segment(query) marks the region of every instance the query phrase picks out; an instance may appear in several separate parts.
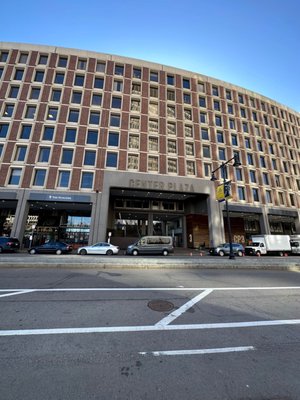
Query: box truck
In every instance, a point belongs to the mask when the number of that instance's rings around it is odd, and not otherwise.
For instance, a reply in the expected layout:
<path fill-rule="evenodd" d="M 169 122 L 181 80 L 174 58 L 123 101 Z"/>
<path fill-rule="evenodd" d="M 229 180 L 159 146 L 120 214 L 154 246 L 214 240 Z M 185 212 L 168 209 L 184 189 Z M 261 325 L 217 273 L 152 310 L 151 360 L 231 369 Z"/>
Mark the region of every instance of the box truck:
<path fill-rule="evenodd" d="M 278 255 L 282 256 L 286 254 L 290 254 L 291 252 L 290 235 L 253 235 L 251 238 L 251 244 L 245 247 L 245 255 L 256 255 L 258 256 L 263 255 Z"/>
<path fill-rule="evenodd" d="M 290 237 L 291 253 L 294 255 L 300 255 L 300 235 L 291 235 Z"/>

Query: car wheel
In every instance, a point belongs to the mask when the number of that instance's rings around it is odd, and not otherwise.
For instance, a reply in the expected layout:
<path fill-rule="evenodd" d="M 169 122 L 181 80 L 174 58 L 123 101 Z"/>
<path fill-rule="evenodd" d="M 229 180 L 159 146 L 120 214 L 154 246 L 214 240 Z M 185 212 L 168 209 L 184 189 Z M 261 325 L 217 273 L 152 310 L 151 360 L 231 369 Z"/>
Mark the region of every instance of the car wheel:
<path fill-rule="evenodd" d="M 34 254 L 36 254 L 36 250 L 34 249 L 30 249 L 29 253 L 33 255 Z"/>
<path fill-rule="evenodd" d="M 241 257 L 243 256 L 243 253 L 240 249 L 237 253 L 238 256 Z"/>
<path fill-rule="evenodd" d="M 57 255 L 61 255 L 62 254 L 62 250 L 61 249 L 57 249 L 56 252 Z"/>
<path fill-rule="evenodd" d="M 164 255 L 162 256 L 167 256 L 169 254 L 168 250 L 164 249 L 166 250 L 163 250 L 162 254 Z"/>
<path fill-rule="evenodd" d="M 82 251 L 81 249 L 79 254 L 82 255 L 87 255 L 87 253 L 86 249 L 82 249 Z"/>
<path fill-rule="evenodd" d="M 106 255 L 112 256 L 113 254 L 113 252 L 110 248 L 108 251 L 107 249 Z"/>
<path fill-rule="evenodd" d="M 133 256 L 137 256 L 138 254 L 138 250 L 133 250 L 132 254 Z"/>
<path fill-rule="evenodd" d="M 222 251 L 219 251 L 219 256 L 223 257 L 225 255 L 224 251 L 220 250 Z"/>
<path fill-rule="evenodd" d="M 256 256 L 261 256 L 261 252 L 259 251 L 257 251 L 256 254 Z"/>

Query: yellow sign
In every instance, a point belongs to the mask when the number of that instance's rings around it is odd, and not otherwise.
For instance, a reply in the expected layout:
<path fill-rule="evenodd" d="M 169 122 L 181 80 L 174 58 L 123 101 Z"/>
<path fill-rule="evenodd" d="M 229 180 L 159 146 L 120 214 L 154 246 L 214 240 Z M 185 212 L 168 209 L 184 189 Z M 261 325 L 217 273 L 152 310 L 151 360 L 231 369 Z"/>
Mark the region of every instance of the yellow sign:
<path fill-rule="evenodd" d="M 229 181 L 230 182 L 225 182 L 222 184 L 217 186 L 216 191 L 216 198 L 219 202 L 223 201 L 232 197 L 231 194 L 231 182 Z"/>

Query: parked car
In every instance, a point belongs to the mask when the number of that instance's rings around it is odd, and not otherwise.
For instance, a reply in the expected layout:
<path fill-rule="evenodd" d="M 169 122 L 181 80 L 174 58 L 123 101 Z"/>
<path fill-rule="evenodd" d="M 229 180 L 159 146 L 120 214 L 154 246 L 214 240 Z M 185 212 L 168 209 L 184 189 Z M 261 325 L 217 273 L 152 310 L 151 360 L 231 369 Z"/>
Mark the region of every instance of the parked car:
<path fill-rule="evenodd" d="M 86 246 L 78 248 L 77 253 L 78 254 L 82 255 L 93 254 L 100 254 L 109 255 L 118 254 L 119 251 L 119 247 L 106 242 L 100 242 L 90 246 Z"/>
<path fill-rule="evenodd" d="M 210 249 L 209 252 L 212 255 L 217 255 L 222 256 L 229 255 L 230 253 L 230 244 L 228 243 L 223 243 L 225 244 L 221 244 L 218 246 Z M 232 247 L 234 255 L 243 256 L 245 252 L 243 245 L 238 243 L 232 243 Z"/>
<path fill-rule="evenodd" d="M 135 243 L 127 247 L 126 254 L 136 256 L 140 254 L 145 256 L 146 254 L 151 255 L 160 254 L 166 256 L 170 253 L 174 252 L 173 242 L 173 238 L 170 236 L 145 236 Z"/>
<path fill-rule="evenodd" d="M 18 239 L 17 238 L 1 236 L 0 239 L 0 253 L 6 251 L 14 251 L 19 250 L 20 246 L 20 243 Z"/>
<path fill-rule="evenodd" d="M 58 254 L 56 255 L 65 254 L 70 252 L 74 249 L 73 248 L 72 246 L 63 242 L 57 241 L 49 241 L 45 243 L 45 244 L 37 246 L 33 246 L 27 250 L 31 254 L 41 253 L 46 254 Z"/>

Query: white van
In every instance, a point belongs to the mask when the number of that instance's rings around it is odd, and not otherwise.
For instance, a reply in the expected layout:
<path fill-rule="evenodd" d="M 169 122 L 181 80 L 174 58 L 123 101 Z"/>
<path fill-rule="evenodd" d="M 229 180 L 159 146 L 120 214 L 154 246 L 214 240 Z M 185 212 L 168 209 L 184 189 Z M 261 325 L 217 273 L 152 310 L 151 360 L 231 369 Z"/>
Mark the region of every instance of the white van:
<path fill-rule="evenodd" d="M 165 256 L 174 251 L 173 242 L 173 238 L 170 236 L 143 236 L 140 240 L 133 244 L 127 247 L 126 254 L 132 255 L 136 256 L 140 254 L 142 255 L 147 254 L 149 255 L 154 254 L 161 254 Z"/>

